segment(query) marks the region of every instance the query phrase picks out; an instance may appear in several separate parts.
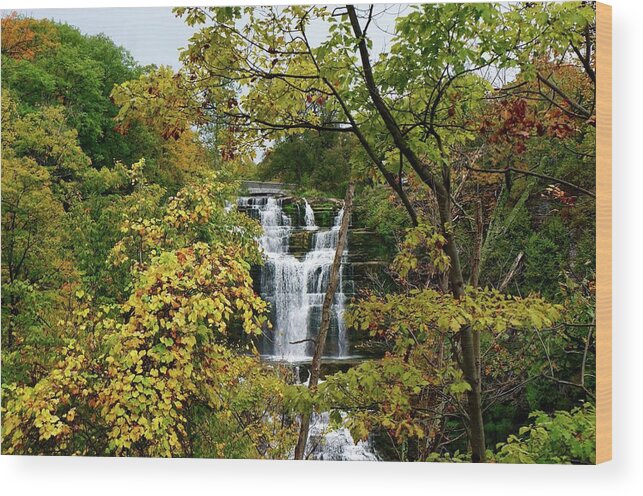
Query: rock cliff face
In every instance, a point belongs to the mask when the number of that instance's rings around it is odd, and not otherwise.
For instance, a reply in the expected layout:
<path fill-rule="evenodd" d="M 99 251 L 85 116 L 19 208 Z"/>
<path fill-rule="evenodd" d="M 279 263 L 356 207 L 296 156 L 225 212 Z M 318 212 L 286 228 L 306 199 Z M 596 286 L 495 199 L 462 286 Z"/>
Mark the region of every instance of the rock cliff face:
<path fill-rule="evenodd" d="M 362 219 L 357 216 L 353 215 L 349 229 L 348 248 L 348 261 L 352 268 L 354 279 L 358 282 L 357 289 L 367 287 L 372 275 L 383 279 L 386 266 L 390 261 L 393 255 L 390 250 L 391 243 L 380 235 L 366 228 Z M 314 232 L 305 228 L 305 205 L 304 200 L 289 196 L 281 197 L 283 212 L 289 216 L 293 227 L 289 244 L 289 252 L 295 256 L 302 257 L 310 250 Z M 316 224 L 323 229 L 329 229 L 341 207 L 341 201 L 333 199 L 315 199 L 307 199 L 314 213 Z M 257 219 L 257 214 L 250 207 L 244 205 L 237 207 Z"/>
<path fill-rule="evenodd" d="M 374 278 L 384 282 L 388 280 L 385 273 L 386 265 L 390 262 L 393 255 L 390 250 L 391 243 L 380 235 L 366 228 L 362 219 L 354 214 L 349 228 L 348 247 L 348 262 L 355 285 L 356 290 L 368 288 Z M 333 199 L 307 199 L 308 203 L 312 207 L 317 225 L 321 228 L 329 228 L 341 207 L 341 201 Z M 292 231 L 290 245 L 290 252 L 296 256 L 302 256 L 310 249 L 313 232 L 301 229 Z M 288 196 L 284 201 L 283 209 L 290 217 L 294 226 L 303 226 L 305 210 L 304 200 Z"/>

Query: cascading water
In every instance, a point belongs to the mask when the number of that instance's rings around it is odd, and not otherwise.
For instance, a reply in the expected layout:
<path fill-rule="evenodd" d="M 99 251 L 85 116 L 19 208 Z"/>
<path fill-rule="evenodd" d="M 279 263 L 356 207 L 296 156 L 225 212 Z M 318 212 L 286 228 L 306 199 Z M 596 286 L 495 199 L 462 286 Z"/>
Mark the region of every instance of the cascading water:
<path fill-rule="evenodd" d="M 305 216 L 304 220 L 306 229 L 313 230 L 317 228 L 315 221 L 314 212 L 308 201 L 304 198 L 305 208 Z"/>
<path fill-rule="evenodd" d="M 281 200 L 271 197 L 239 198 L 238 206 L 254 211 L 265 231 L 259 242 L 267 259 L 261 273 L 261 294 L 272 306 L 273 335 L 269 353 L 264 353 L 274 358 L 292 362 L 304 361 L 312 357 L 313 347 L 310 340 L 319 326 L 320 315 L 338 240 L 339 229 L 343 215 L 343 209 L 338 212 L 330 229 L 324 230 L 317 226 L 312 208 L 305 200 L 304 226 L 293 226 L 291 220 L 283 211 Z M 333 359 L 346 357 L 348 350 L 343 316 L 346 298 L 344 291 L 343 271 L 345 265 L 342 261 L 339 284 L 332 307 L 332 329 L 336 331 L 332 353 Z M 312 231 L 312 247 L 301 259 L 288 252 L 291 235 L 296 228 Z M 347 247 L 342 258 L 346 259 Z"/>
<path fill-rule="evenodd" d="M 355 442 L 348 428 L 342 426 L 332 429 L 330 427 L 331 421 L 329 412 L 323 412 L 319 413 L 313 412 L 307 440 L 307 458 L 315 460 L 336 461 L 376 461 L 380 460 L 369 440 Z M 343 423 L 346 417 L 346 413 L 340 412 Z M 296 376 L 299 377 L 299 367 L 296 367 Z M 304 384 L 308 385 L 310 374 Z"/>
<path fill-rule="evenodd" d="M 319 414 L 314 413 L 311 419 L 311 425 L 307 444 L 310 454 L 308 458 L 316 460 L 337 461 L 376 461 L 379 459 L 368 441 L 361 441 L 355 442 L 349 430 L 345 427 L 340 427 L 336 429 L 329 429 L 330 419 L 330 415 L 327 411 Z"/>
<path fill-rule="evenodd" d="M 310 360 L 313 350 L 310 339 L 315 337 L 319 326 L 323 302 L 338 241 L 340 227 L 344 213 L 343 209 L 339 210 L 330 229 L 322 229 L 317 225 L 312 207 L 304 199 L 304 218 L 293 225 L 289 216 L 284 213 L 282 200 L 268 197 L 243 197 L 238 199 L 238 206 L 260 221 L 265 232 L 259 241 L 267 259 L 261 271 L 261 296 L 271 303 L 272 311 L 273 336 L 262 352 L 267 358 L 295 362 L 305 362 Z M 330 429 L 329 412 L 322 412 L 313 414 L 308 439 L 310 458 L 320 460 L 379 460 L 368 442 L 355 442 L 347 428 Z M 348 344 L 345 330 L 344 311 L 346 298 L 344 274 L 348 249 L 346 245 L 340 270 L 340 279 L 332 307 L 332 331 L 328 337 L 331 342 L 335 341 L 330 358 L 346 358 L 348 354 Z M 310 249 L 302 256 L 298 257 L 290 253 L 290 242 L 292 234 L 297 230 L 313 231 Z"/>

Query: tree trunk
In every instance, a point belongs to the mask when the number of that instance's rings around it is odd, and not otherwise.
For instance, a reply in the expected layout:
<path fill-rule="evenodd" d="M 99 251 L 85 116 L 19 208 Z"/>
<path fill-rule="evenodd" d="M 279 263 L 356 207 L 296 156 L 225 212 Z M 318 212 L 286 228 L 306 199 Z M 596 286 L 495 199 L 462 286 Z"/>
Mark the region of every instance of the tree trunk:
<path fill-rule="evenodd" d="M 7 341 L 7 349 L 12 349 L 14 344 L 15 326 L 15 322 L 19 314 L 18 302 L 18 298 L 14 293 L 9 297 L 9 301 L 8 305 L 10 310 L 9 312 L 10 316 L 7 323 L 6 327 Z"/>
<path fill-rule="evenodd" d="M 521 262 L 524 256 L 524 252 L 520 251 L 511 266 L 509 271 L 506 275 L 499 287 L 500 292 L 506 291 L 505 290 L 517 272 Z"/>
<path fill-rule="evenodd" d="M 482 249 L 484 237 L 484 228 L 482 206 L 482 204 L 479 200 L 476 204 L 475 212 L 476 234 L 470 278 L 470 286 L 477 287 L 479 283 L 480 267 L 482 255 Z"/>
<path fill-rule="evenodd" d="M 338 241 L 334 258 L 329 277 L 329 282 L 322 308 L 321 321 L 311 365 L 311 369 L 309 381 L 309 389 L 314 393 L 317 388 L 320 374 L 321 360 L 330 323 L 330 312 L 339 281 L 339 273 L 344 249 L 346 242 L 352 207 L 354 191 L 354 182 L 349 182 L 344 204 L 344 212 L 338 235 Z M 295 450 L 295 459 L 300 460 L 304 459 L 311 418 L 311 413 L 302 414 L 298 441 Z"/>
<path fill-rule="evenodd" d="M 375 82 L 366 40 L 353 5 L 346 5 L 347 12 L 358 46 L 365 83 L 374 106 L 383 121 L 395 144 L 421 179 L 435 193 L 439 208 L 441 230 L 447 242 L 444 249 L 451 261 L 449 276 L 452 294 L 458 299 L 464 296 L 464 284 L 459 255 L 453 233 L 451 209 L 449 169 L 439 136 L 435 134 L 444 161 L 442 177 L 438 177 L 423 163 L 410 146 L 386 103 L 383 99 Z M 472 390 L 467 393 L 468 401 L 469 431 L 473 462 L 486 462 L 484 431 L 481 401 L 481 390 L 477 372 L 473 334 L 470 328 L 465 328 L 459 332 L 463 356 L 463 373 Z"/>
<path fill-rule="evenodd" d="M 470 285 L 474 287 L 478 287 L 479 283 L 480 268 L 482 249 L 484 238 L 484 228 L 482 202 L 478 200 L 475 210 L 476 234 L 473 258 L 470 279 Z M 474 353 L 476 364 L 478 384 L 481 389 L 482 373 L 480 347 L 480 333 L 478 332 L 474 334 Z"/>
<path fill-rule="evenodd" d="M 465 379 L 470 384 L 470 389 L 467 393 L 467 411 L 469 418 L 469 437 L 472 454 L 472 462 L 486 462 L 486 447 L 482 411 L 481 388 L 479 372 L 480 363 L 479 352 L 479 335 L 474 335 L 470 327 L 465 327 L 459 333 L 462 355 L 462 369 Z M 443 234 L 447 241 L 445 250 L 451 261 L 450 276 L 451 291 L 455 298 L 460 298 L 464 296 L 464 285 L 459 255 L 451 227 L 452 220 L 450 196 L 440 186 L 436 195 L 438 204 Z"/>
<path fill-rule="evenodd" d="M 471 390 L 467 392 L 467 411 L 469 418 L 469 439 L 471 447 L 473 463 L 486 462 L 486 452 L 484 428 L 481 401 L 481 390 L 480 381 L 478 375 L 475 351 L 475 339 L 473 333 L 469 326 L 460 331 L 460 338 L 463 358 L 462 363 L 463 371 L 465 378 L 471 387 Z"/>

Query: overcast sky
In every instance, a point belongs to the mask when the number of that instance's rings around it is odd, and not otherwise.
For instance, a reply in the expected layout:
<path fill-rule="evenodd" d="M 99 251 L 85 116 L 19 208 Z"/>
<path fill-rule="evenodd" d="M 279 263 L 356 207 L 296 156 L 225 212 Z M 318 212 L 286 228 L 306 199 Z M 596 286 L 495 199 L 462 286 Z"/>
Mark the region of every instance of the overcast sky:
<path fill-rule="evenodd" d="M 176 18 L 169 7 L 134 7 L 132 8 L 102 8 L 32 9 L 18 10 L 18 14 L 38 18 L 46 18 L 76 26 L 83 33 L 92 35 L 103 33 L 112 39 L 115 43 L 128 49 L 140 64 L 170 65 L 177 69 L 179 65 L 178 55 L 180 48 L 186 47 L 189 39 L 194 30 L 186 25 L 182 19 Z M 409 10 L 407 5 L 389 5 L 376 6 L 376 21 L 369 31 L 374 43 L 374 52 L 383 51 L 390 40 L 396 16 Z M 326 27 L 322 22 L 311 24 L 311 43 L 319 43 L 326 35 Z M 10 12 L 3 9 L 3 16 Z"/>
<path fill-rule="evenodd" d="M 187 26 L 182 20 L 175 17 L 170 8 L 165 7 L 145 8 L 98 8 L 76 9 L 40 9 L 18 10 L 19 14 L 37 18 L 46 18 L 76 26 L 82 33 L 93 35 L 103 33 L 109 37 L 118 45 L 125 47 L 140 64 L 170 65 L 179 68 L 178 49 L 186 46 L 193 29 Z"/>

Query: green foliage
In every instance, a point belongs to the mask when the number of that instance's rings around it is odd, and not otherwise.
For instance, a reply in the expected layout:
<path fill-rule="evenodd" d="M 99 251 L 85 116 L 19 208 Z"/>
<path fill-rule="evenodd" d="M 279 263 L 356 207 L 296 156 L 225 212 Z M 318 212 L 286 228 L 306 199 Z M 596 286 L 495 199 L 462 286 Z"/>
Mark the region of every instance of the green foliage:
<path fill-rule="evenodd" d="M 531 215 L 526 203 L 531 190 L 530 185 L 526 185 L 526 187 L 518 192 L 518 187 L 514 188 L 511 197 L 505 190 L 494 212 L 494 216 L 490 220 L 486 238 L 482 249 L 481 274 L 481 283 L 496 286 L 500 285 L 518 254 L 523 250 L 529 237 L 532 232 Z"/>
<path fill-rule="evenodd" d="M 344 133 L 317 133 L 310 131 L 297 135 L 289 136 L 277 143 L 259 165 L 257 173 L 259 179 L 270 181 L 280 181 L 294 184 L 303 189 L 314 189 L 323 194 L 338 197 L 343 195 L 350 177 L 352 155 L 357 143 Z"/>
<path fill-rule="evenodd" d="M 414 405 L 416 398 L 431 381 L 421 370 L 398 357 L 388 357 L 381 360 L 368 361 L 357 366 L 344 373 L 335 373 L 320 385 L 316 396 L 313 400 L 321 411 L 332 409 L 353 411 L 345 424 L 355 439 L 366 439 L 371 431 L 376 428 L 388 429 L 396 439 L 401 440 L 409 438 L 423 438 L 426 434 L 426 425 L 422 423 L 422 419 L 415 416 Z"/>
<path fill-rule="evenodd" d="M 530 416 L 532 423 L 519 429 L 518 435 L 511 435 L 505 443 L 499 443 L 496 447 L 496 452 L 493 456 L 493 460 L 499 463 L 572 463 L 591 464 L 595 463 L 596 443 L 596 411 L 594 405 L 587 403 L 570 411 L 557 411 L 552 416 L 541 411 L 533 412 Z"/>
<path fill-rule="evenodd" d="M 541 330 L 551 326 L 561 315 L 562 307 L 549 304 L 537 297 L 520 298 L 504 295 L 494 290 L 467 288 L 466 296 L 459 300 L 433 289 L 412 290 L 407 293 L 363 298 L 353 307 L 348 319 L 350 325 L 386 342 L 389 350 L 384 359 L 365 362 L 344 373 L 338 373 L 326 378 L 313 402 L 318 402 L 319 408 L 348 410 L 350 414 L 347 424 L 355 436 L 362 439 L 373 430 L 382 429 L 389 433 L 391 442 L 399 446 L 410 441 L 418 443 L 421 439 L 428 452 L 422 449 L 417 459 L 425 459 L 444 433 L 439 414 L 435 418 L 432 413 L 449 411 L 471 388 L 458 364 L 457 352 L 448 353 L 458 341 L 460 331 L 465 328 L 490 336 L 492 342 L 503 343 L 509 332 L 530 333 L 532 329 Z M 511 351 L 503 351 L 500 343 L 493 348 L 500 360 L 510 360 Z"/>
<path fill-rule="evenodd" d="M 487 458 L 491 463 L 536 464 L 594 464 L 596 459 L 596 410 L 594 404 L 586 403 L 569 411 L 559 410 L 550 415 L 541 411 L 534 411 L 529 416 L 531 423 L 520 428 L 518 434 L 511 434 L 506 441 L 498 443 L 494 450 L 487 450 Z M 458 450 L 453 453 L 432 453 L 426 461 L 457 463 L 470 462 L 470 456 Z"/>
<path fill-rule="evenodd" d="M 20 279 L 25 279 L 31 282 L 43 282 L 54 275 L 58 264 L 55 257 L 62 247 L 61 231 L 64 213 L 61 203 L 57 201 L 50 187 L 51 181 L 47 170 L 38 166 L 27 158 L 8 158 L 4 160 L 3 175 L 3 231 L 6 248 L 3 252 L 3 266 L 7 271 L 6 277 L 10 283 Z"/>
<path fill-rule="evenodd" d="M 76 130 L 68 127 L 62 107 L 45 107 L 40 110 L 21 117 L 13 113 L 7 116 L 7 130 L 10 134 L 8 138 L 2 141 L 10 148 L 10 153 L 33 160 L 40 166 L 44 167 L 51 177 L 52 188 L 60 199 L 67 205 L 72 201 L 77 185 L 88 171 L 91 162 L 80 147 Z"/>
<path fill-rule="evenodd" d="M 3 92 L 2 133 L 2 222 L 3 344 L 9 349 L 16 343 L 27 342 L 29 347 L 37 343 L 31 333 L 44 338 L 46 334 L 46 323 L 53 317 L 51 310 L 65 298 L 60 288 L 76 279 L 76 272 L 71 258 L 64 248 L 69 240 L 65 227 L 64 201 L 67 196 L 67 188 L 61 186 L 61 178 L 54 175 L 66 167 L 77 170 L 87 166 L 86 158 L 77 146 L 74 133 L 65 131 L 61 135 L 46 135 L 41 132 L 39 121 L 22 121 L 16 114 L 14 105 L 7 94 Z M 30 142 L 32 135 L 43 137 L 43 142 Z M 54 110 L 51 114 L 45 111 L 42 117 L 59 115 Z M 27 143 L 33 143 L 36 151 L 30 150 Z M 59 161 L 53 161 L 54 154 L 58 157 Z M 63 127 L 59 121 L 58 130 Z M 11 377 L 11 368 L 7 372 Z"/>
<path fill-rule="evenodd" d="M 128 52 L 103 35 L 91 36 L 82 35 L 77 29 L 65 24 L 16 18 L 8 23 L 26 22 L 33 29 L 42 30 L 44 22 L 49 32 L 46 37 L 52 41 L 40 47 L 33 57 L 10 57 L 3 52 L 2 88 L 12 92 L 18 102 L 21 113 L 30 113 L 43 106 L 62 106 L 69 127 L 77 130 L 80 144 L 95 166 L 111 166 L 117 160 L 130 162 L 140 158 L 141 149 L 149 140 L 142 129 L 137 129 L 126 138 L 115 131 L 112 119 L 116 114 L 117 108 L 108 98 L 114 85 L 138 76 L 143 71 L 134 61 Z M 150 157 L 149 148 L 143 154 Z"/>
<path fill-rule="evenodd" d="M 408 279 L 410 271 L 416 271 L 422 264 L 419 257 L 427 258 L 433 269 L 439 273 L 446 273 L 450 266 L 450 258 L 445 254 L 444 247 L 446 240 L 444 236 L 438 232 L 434 226 L 427 224 L 421 224 L 407 231 L 404 241 L 400 245 L 398 254 L 395 258 L 392 265 L 393 269 L 404 279 Z"/>
<path fill-rule="evenodd" d="M 376 232 L 389 242 L 390 251 L 393 252 L 395 241 L 401 237 L 404 229 L 410 227 L 410 222 L 407 214 L 402 207 L 397 204 L 391 192 L 381 185 L 377 185 L 370 187 L 366 187 L 356 195 L 354 214 L 355 219 L 366 227 Z"/>
<path fill-rule="evenodd" d="M 407 294 L 393 294 L 380 298 L 373 296 L 362 300 L 353 310 L 348 321 L 352 325 L 362 330 L 367 330 L 373 334 L 389 334 L 401 340 L 395 345 L 401 350 L 416 340 L 421 343 L 426 340 L 431 332 L 456 333 L 466 326 L 477 332 L 504 333 L 507 329 L 534 328 L 541 329 L 547 327 L 560 318 L 562 307 L 558 305 L 552 305 L 535 296 L 521 298 L 502 294 L 496 290 L 472 288 L 468 287 L 464 297 L 458 300 L 452 296 L 432 289 L 412 290 Z"/>
<path fill-rule="evenodd" d="M 569 234 L 562 222 L 559 218 L 555 217 L 543 228 L 530 236 L 525 247 L 526 263 L 524 278 L 526 290 L 539 292 L 545 296 L 550 298 L 556 295 L 559 291 L 555 283 L 559 280 L 567 259 L 567 255 L 569 247 Z"/>

